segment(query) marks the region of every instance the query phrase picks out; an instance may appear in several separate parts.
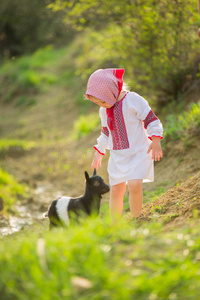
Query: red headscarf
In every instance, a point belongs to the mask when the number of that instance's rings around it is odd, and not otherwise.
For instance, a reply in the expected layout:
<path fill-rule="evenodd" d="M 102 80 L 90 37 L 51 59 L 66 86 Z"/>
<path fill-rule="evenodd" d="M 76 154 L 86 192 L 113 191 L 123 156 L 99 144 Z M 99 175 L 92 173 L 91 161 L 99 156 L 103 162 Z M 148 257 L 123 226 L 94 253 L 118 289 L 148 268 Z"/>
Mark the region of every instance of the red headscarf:
<path fill-rule="evenodd" d="M 123 79 L 124 69 L 100 69 L 91 74 L 89 78 L 87 86 L 86 97 L 90 100 L 92 101 L 89 96 L 93 96 L 110 104 L 113 106 L 116 102 L 119 95 L 122 89 L 123 83 Z"/>

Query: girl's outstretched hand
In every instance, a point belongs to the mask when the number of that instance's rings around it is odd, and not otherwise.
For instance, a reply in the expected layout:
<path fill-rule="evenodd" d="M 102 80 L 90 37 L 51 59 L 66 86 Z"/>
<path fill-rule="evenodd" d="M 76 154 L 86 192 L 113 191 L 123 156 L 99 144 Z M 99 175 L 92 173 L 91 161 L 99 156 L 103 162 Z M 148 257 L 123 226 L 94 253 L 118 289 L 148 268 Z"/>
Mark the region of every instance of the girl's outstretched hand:
<path fill-rule="evenodd" d="M 154 159 L 156 161 L 160 161 L 160 158 L 164 157 L 163 156 L 160 140 L 160 137 L 152 137 L 152 143 L 150 145 L 147 153 L 150 153 L 148 152 L 152 151 L 152 159 Z"/>
<path fill-rule="evenodd" d="M 101 154 L 97 151 L 95 151 L 94 158 L 91 165 L 91 169 L 96 168 L 98 171 L 98 166 L 102 167 L 101 166 L 101 162 L 103 155 Z"/>

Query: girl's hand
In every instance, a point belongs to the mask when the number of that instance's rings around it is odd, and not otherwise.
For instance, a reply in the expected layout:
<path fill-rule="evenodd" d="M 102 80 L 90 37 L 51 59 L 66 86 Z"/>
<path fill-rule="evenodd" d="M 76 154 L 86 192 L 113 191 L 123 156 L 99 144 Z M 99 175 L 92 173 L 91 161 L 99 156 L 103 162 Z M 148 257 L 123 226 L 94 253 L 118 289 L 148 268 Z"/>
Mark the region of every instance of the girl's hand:
<path fill-rule="evenodd" d="M 98 171 L 98 166 L 102 167 L 101 166 L 101 162 L 103 155 L 101 154 L 97 151 L 95 151 L 94 157 L 93 161 L 91 165 L 91 169 L 96 168 Z"/>
<path fill-rule="evenodd" d="M 156 161 L 160 161 L 160 158 L 164 157 L 163 156 L 160 140 L 160 137 L 152 137 L 152 141 L 153 139 L 152 143 L 151 143 L 147 153 L 150 153 L 148 152 L 152 151 L 152 159 L 154 159 Z"/>

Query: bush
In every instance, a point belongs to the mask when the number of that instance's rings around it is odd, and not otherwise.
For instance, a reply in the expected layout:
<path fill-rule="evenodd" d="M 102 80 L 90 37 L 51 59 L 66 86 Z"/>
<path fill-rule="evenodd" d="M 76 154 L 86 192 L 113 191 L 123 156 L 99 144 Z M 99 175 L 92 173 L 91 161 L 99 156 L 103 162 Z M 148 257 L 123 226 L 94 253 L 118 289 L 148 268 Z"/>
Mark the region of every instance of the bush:
<path fill-rule="evenodd" d="M 190 103 L 188 110 L 178 115 L 179 116 L 172 114 L 168 115 L 166 119 L 166 124 L 165 128 L 164 137 L 170 137 L 175 140 L 181 138 L 185 138 L 191 130 L 193 131 L 199 128 L 200 126 L 200 103 Z"/>
<path fill-rule="evenodd" d="M 200 54 L 199 39 L 197 33 L 197 29 L 199 25 L 199 19 L 197 7 L 193 0 L 185 1 L 161 1 L 157 0 L 139 1 L 132 1 L 98 0 L 79 2 L 59 0 L 51 5 L 55 11 L 65 9 L 66 15 L 66 21 L 70 26 L 79 30 L 87 30 L 89 37 L 86 43 L 85 39 L 82 44 L 82 53 L 76 61 L 77 71 L 81 74 L 87 76 L 97 68 L 108 67 L 125 67 L 127 78 L 131 80 L 129 84 L 133 89 L 145 95 L 156 95 L 159 103 L 179 98 L 180 93 L 183 92 L 184 86 L 188 79 L 187 75 L 193 73 L 194 65 L 200 61 Z"/>
<path fill-rule="evenodd" d="M 31 2 L 28 0 L 6 0 L 1 4 L 0 9 L 0 58 L 8 58 L 32 52 L 50 43 L 61 45 L 65 44 L 72 39 L 72 33 L 67 30 L 67 28 L 63 22 L 63 13 L 61 12 L 55 13 L 45 8 L 49 1 L 45 1 L 35 0 Z"/>

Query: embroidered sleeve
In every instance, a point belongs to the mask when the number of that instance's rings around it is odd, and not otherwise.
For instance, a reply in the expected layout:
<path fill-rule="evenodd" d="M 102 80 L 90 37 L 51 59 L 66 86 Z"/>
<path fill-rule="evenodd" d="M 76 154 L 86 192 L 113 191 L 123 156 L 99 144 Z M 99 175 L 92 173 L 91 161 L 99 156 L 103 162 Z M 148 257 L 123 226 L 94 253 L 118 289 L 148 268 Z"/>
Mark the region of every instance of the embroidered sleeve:
<path fill-rule="evenodd" d="M 153 136 L 160 137 L 160 139 L 162 139 L 163 129 L 162 125 L 160 121 L 157 116 L 156 116 L 152 110 L 150 110 L 150 111 L 146 117 L 143 121 L 144 123 L 144 127 L 147 131 L 149 139 L 150 139 L 151 141 Z"/>
<path fill-rule="evenodd" d="M 163 130 L 161 122 L 151 109 L 148 102 L 144 98 L 139 95 L 135 93 L 133 93 L 133 99 L 132 97 L 131 107 L 134 111 L 138 119 L 139 119 L 144 122 L 144 127 L 147 131 L 148 136 L 151 140 L 152 138 L 152 136 L 157 136 L 161 138 L 162 138 Z"/>
<path fill-rule="evenodd" d="M 108 137 L 109 137 L 109 131 L 107 127 L 102 127 L 102 129 L 101 133 L 102 133 Z"/>
<path fill-rule="evenodd" d="M 100 154 L 105 155 L 106 149 L 108 149 L 108 138 L 105 134 L 101 134 L 97 140 L 97 145 L 93 146 L 94 149 L 100 153 Z"/>
<path fill-rule="evenodd" d="M 151 109 L 150 111 L 144 120 L 143 119 L 144 124 L 144 128 L 147 129 L 147 126 L 152 122 L 159 119 L 157 117 Z"/>

